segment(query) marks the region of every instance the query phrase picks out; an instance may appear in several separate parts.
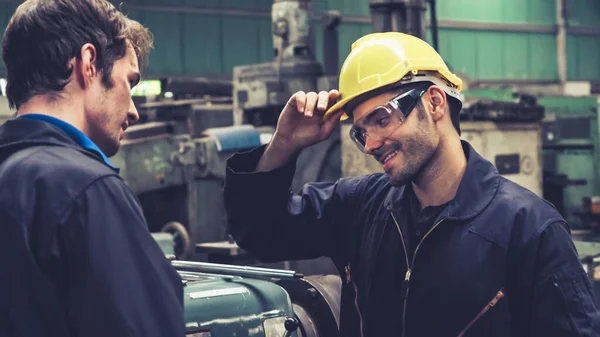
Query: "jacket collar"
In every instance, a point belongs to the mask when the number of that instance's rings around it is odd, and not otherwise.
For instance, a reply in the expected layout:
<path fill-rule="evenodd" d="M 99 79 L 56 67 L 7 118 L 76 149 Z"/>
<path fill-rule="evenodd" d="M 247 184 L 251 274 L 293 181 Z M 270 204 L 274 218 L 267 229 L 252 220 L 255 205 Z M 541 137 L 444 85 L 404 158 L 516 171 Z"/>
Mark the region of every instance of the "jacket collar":
<path fill-rule="evenodd" d="M 57 125 L 42 120 L 27 118 L 16 118 L 7 121 L 0 126 L 0 163 L 4 161 L 8 156 L 21 149 L 33 146 L 51 145 L 71 148 L 106 164 L 103 157 L 97 151 L 91 151 L 80 144 L 70 135 Z M 111 166 L 110 167 L 118 173 L 118 169 Z"/>
<path fill-rule="evenodd" d="M 460 220 L 466 220 L 474 217 L 480 213 L 489 205 L 496 193 L 500 182 L 500 176 L 496 168 L 488 161 L 478 154 L 468 142 L 461 140 L 464 152 L 467 159 L 467 166 L 455 197 L 441 215 L 445 218 Z M 397 210 L 403 205 L 408 189 L 403 186 L 398 187 L 392 187 L 384 202 L 384 206 L 388 209 L 393 210 Z"/>

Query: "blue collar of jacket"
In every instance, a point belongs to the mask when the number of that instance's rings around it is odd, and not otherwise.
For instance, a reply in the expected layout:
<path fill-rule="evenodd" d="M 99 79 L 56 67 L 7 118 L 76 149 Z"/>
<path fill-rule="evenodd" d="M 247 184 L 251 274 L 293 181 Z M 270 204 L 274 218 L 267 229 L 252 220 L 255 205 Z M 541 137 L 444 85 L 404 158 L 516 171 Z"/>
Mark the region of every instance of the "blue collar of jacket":
<path fill-rule="evenodd" d="M 48 115 L 38 114 L 26 114 L 17 118 L 24 118 L 36 120 L 40 120 L 51 124 L 59 128 L 83 148 L 96 154 L 102 158 L 103 162 L 118 173 L 119 173 L 120 169 L 112 165 L 106 156 L 94 142 L 82 132 L 70 124 L 57 118 Z"/>
<path fill-rule="evenodd" d="M 463 220 L 471 219 L 480 213 L 487 207 L 494 197 L 498 189 L 500 181 L 500 176 L 496 168 L 488 161 L 476 152 L 468 142 L 461 140 L 464 152 L 467 159 L 467 166 L 455 197 L 450 203 L 440 216 L 444 218 Z M 402 201 L 405 196 L 405 186 L 393 187 L 388 194 L 384 202 L 385 207 L 392 210 L 398 210 L 402 205 Z"/>

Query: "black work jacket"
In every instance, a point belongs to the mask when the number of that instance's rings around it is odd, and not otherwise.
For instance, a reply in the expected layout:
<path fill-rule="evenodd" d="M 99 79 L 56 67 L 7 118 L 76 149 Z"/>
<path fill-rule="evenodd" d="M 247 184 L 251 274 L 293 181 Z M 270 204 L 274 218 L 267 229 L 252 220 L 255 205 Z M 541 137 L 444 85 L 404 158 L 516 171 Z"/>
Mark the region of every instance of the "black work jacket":
<path fill-rule="evenodd" d="M 299 194 L 291 194 L 290 186 L 296 163 L 267 172 L 254 172 L 265 147 L 234 155 L 228 162 L 225 190 L 225 199 L 230 231 L 239 245 L 264 261 L 307 259 L 323 256 L 331 256 L 343 281 L 340 326 L 341 336 L 379 337 L 384 336 L 418 337 L 495 336 L 509 337 L 600 336 L 600 315 L 590 282 L 579 261 L 567 224 L 553 206 L 529 191 L 499 175 L 494 166 L 463 141 L 463 147 L 468 163 L 456 196 L 440 215 L 429 232 L 424 236 L 410 260 L 404 255 L 406 250 L 384 244 L 384 233 L 393 225 L 403 245 L 402 220 L 405 187 L 391 187 L 384 174 L 378 173 L 356 178 L 345 178 L 333 183 L 324 182 L 305 185 Z M 401 300 L 392 303 L 373 298 L 375 278 L 386 277 L 396 268 L 401 268 L 403 277 L 397 284 L 402 295 Z M 398 256 L 387 265 L 377 262 L 392 252 Z M 382 315 L 394 318 L 388 322 L 376 319 Z"/>
<path fill-rule="evenodd" d="M 70 337 L 79 336 L 144 337 L 185 336 L 182 281 L 148 231 L 142 211 L 135 196 L 122 179 L 98 154 L 84 149 L 58 127 L 40 120 L 16 119 L 8 121 L 0 128 L 0 336 L 15 337 L 44 336 Z"/>

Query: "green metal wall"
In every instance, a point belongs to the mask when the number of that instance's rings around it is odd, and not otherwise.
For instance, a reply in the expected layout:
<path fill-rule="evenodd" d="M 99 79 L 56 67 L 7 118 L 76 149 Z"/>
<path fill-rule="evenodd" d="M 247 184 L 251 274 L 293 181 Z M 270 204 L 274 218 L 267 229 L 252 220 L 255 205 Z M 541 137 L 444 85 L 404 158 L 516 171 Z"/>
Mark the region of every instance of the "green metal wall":
<path fill-rule="evenodd" d="M 272 0 L 130 0 L 124 2 L 123 9 L 129 16 L 142 22 L 154 33 L 155 43 L 148 75 L 154 77 L 167 75 L 214 76 L 229 76 L 232 66 L 272 61 L 272 48 L 270 14 Z M 459 24 L 441 27 L 439 31 L 439 51 L 454 71 L 464 73 L 472 79 L 497 80 L 553 81 L 558 79 L 555 33 L 550 29 L 556 25 L 555 0 L 437 0 L 438 20 Z M 600 0 L 568 0 L 569 27 L 591 28 L 586 32 L 574 32 L 567 36 L 567 73 L 569 80 L 600 80 Z M 339 58 L 340 66 L 350 49 L 351 43 L 360 36 L 370 32 L 368 0 L 312 0 L 316 12 L 336 10 L 355 19 L 340 25 Z M 5 27 L 16 6 L 13 0 L 0 0 L 0 27 Z M 315 48 L 318 60 L 322 60 L 322 28 L 320 22 L 314 22 Z M 201 9 L 220 7 L 247 12 L 243 15 L 229 14 L 203 14 Z M 514 26 L 510 32 L 498 26 L 507 24 Z M 466 23 L 474 23 L 475 29 L 464 28 Z"/>

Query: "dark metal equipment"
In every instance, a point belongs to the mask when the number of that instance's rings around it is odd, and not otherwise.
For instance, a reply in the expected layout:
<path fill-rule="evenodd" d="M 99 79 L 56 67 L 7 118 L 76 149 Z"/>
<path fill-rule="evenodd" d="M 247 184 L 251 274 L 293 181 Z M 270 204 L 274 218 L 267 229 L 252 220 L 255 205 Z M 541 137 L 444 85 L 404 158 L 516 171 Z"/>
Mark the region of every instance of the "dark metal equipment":
<path fill-rule="evenodd" d="M 293 94 L 299 91 L 309 92 L 333 89 L 337 87 L 337 76 L 326 76 L 322 65 L 315 58 L 313 44 L 313 34 L 309 20 L 312 14 L 312 2 L 308 0 L 275 0 L 272 9 L 272 25 L 274 58 L 272 62 L 233 67 L 233 97 L 234 125 L 250 124 L 257 127 L 264 126 L 276 127 L 280 112 Z M 293 190 L 298 191 L 305 182 L 315 181 L 334 180 L 341 176 L 340 138 L 338 129 L 330 138 L 303 151 L 298 160 L 297 174 L 293 183 Z M 332 12 L 325 17 L 328 46 L 325 51 L 329 75 L 337 73 L 337 36 L 336 28 L 340 21 L 339 13 Z"/>
<path fill-rule="evenodd" d="M 406 33 L 422 39 L 426 39 L 426 24 L 425 20 L 426 4 L 426 0 L 369 0 L 369 4 L 371 13 L 373 32 L 384 32 L 389 31 Z"/>

